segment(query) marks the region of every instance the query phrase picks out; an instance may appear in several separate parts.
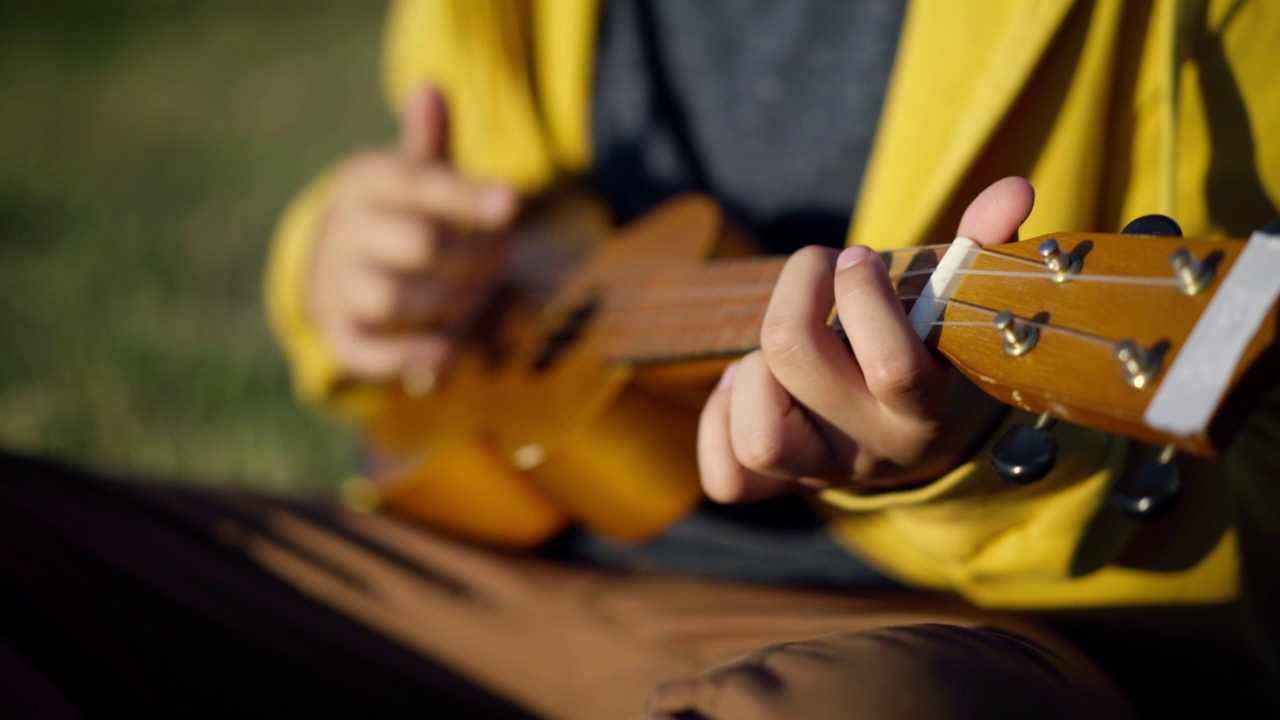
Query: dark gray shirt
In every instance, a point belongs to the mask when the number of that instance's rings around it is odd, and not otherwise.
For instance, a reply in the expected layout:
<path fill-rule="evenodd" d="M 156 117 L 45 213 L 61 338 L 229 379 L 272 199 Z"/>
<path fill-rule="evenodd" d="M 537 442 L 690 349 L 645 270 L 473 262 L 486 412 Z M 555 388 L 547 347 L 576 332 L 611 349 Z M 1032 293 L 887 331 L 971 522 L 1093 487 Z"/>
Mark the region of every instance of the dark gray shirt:
<path fill-rule="evenodd" d="M 807 244 L 841 245 L 871 145 L 901 27 L 903 0 L 609 0 L 602 14 L 596 65 L 592 130 L 596 180 L 621 221 L 633 218 L 669 196 L 692 190 L 708 191 L 719 199 L 733 218 L 775 252 L 785 252 Z"/>

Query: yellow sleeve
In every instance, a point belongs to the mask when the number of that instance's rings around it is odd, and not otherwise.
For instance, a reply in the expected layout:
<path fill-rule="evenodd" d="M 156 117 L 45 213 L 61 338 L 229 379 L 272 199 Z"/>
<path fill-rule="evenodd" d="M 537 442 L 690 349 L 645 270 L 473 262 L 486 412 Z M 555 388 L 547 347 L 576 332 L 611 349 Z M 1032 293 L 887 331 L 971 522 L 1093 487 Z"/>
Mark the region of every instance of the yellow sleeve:
<path fill-rule="evenodd" d="M 1224 483 L 1220 464 L 1183 462 L 1183 492 L 1173 511 L 1155 521 L 1125 518 L 1110 501 L 1114 483 L 1127 471 L 1131 443 L 1105 433 L 1063 423 L 1053 429 L 1060 449 L 1055 469 L 1045 478 L 1028 486 L 1012 486 L 998 477 L 989 462 L 990 447 L 1009 424 L 1033 422 L 1028 413 L 1015 412 L 987 445 L 969 461 L 932 484 L 907 491 L 868 495 L 828 490 L 822 497 L 832 507 L 834 531 L 860 555 L 899 580 L 915 586 L 954 592 L 981 606 L 1028 609 L 1164 604 L 1222 603 L 1238 598 L 1242 586 L 1238 533 L 1222 500 Z"/>
<path fill-rule="evenodd" d="M 450 111 L 450 142 L 453 161 L 464 174 L 507 181 L 526 192 L 535 192 L 549 183 L 556 170 L 536 111 L 523 44 L 529 42 L 517 5 L 500 0 L 420 0 L 416 2 L 393 2 L 384 28 L 383 81 L 389 105 L 395 111 L 416 84 L 431 81 L 444 92 Z M 274 237 L 265 280 L 266 303 L 271 326 L 290 363 L 295 391 L 302 401 L 350 418 L 365 419 L 376 413 L 385 401 L 385 387 L 356 383 L 345 377 L 306 314 L 306 293 L 315 240 L 322 229 L 331 177 L 326 174 L 299 192 L 283 214 Z M 585 82 L 576 77 L 566 96 L 580 97 L 573 107 L 585 106 Z M 579 10 L 574 28 L 583 24 L 588 13 Z"/>
<path fill-rule="evenodd" d="M 972 458 L 930 484 L 906 490 L 866 494 L 842 490 L 826 490 L 821 498 L 837 510 L 836 523 L 843 536 L 894 573 L 919 585 L 951 590 L 955 566 L 991 554 L 1003 535 L 1024 533 L 1034 526 L 1044 538 L 1030 547 L 1020 542 L 1006 562 L 1020 565 L 1027 571 L 1068 574 L 1074 547 L 1125 460 L 1127 442 L 1106 434 L 1061 422 L 1051 431 L 1060 446 L 1054 469 L 1045 478 L 1024 486 L 1014 486 L 999 477 L 990 463 L 990 452 L 997 439 L 1014 424 L 1033 424 L 1034 415 L 1014 410 Z"/>
<path fill-rule="evenodd" d="M 291 367 L 294 392 L 302 401 L 346 417 L 365 418 L 377 410 L 381 403 L 382 389 L 352 383 L 344 376 L 306 311 L 306 296 L 315 243 L 323 224 L 328 204 L 331 175 L 326 173 L 308 185 L 295 196 L 282 215 L 271 244 L 264 280 L 265 303 L 270 326 Z"/>
<path fill-rule="evenodd" d="M 1275 216 L 1280 185 L 1280 142 L 1267 129 L 1280 114 L 1280 78 L 1265 61 L 1280 15 L 1273 4 L 1213 0 L 1203 3 L 1154 2 L 1141 13 L 1122 13 L 1120 3 L 1081 4 L 1058 0 L 1033 3 L 995 2 L 981 17 L 944 0 L 918 0 L 910 5 L 875 148 L 859 198 L 851 240 L 887 248 L 948 239 L 970 198 L 1002 175 L 1027 175 L 1037 187 L 1037 208 L 1022 230 L 1029 235 L 1069 228 L 1117 229 L 1136 216 L 1159 211 L 1175 217 L 1190 236 L 1221 234 L 1244 236 Z M 1274 467 L 1275 452 L 1211 463 L 1182 459 L 1183 496 L 1168 516 L 1143 522 L 1127 519 L 1111 505 L 1112 488 L 1141 447 L 1094 431 L 1059 423 L 1057 468 L 1047 478 L 1025 488 L 1006 485 L 989 465 L 990 444 L 959 468 L 923 488 L 878 494 L 826 491 L 836 533 L 861 555 L 908 584 L 954 592 L 985 606 L 1024 608 L 1221 603 L 1241 597 L 1245 548 L 1275 547 L 1274 535 L 1259 543 L 1260 527 L 1278 527 L 1270 517 L 1241 524 L 1239 515 L 1263 516 L 1262 474 L 1246 468 Z M 1248 492 L 1259 501 L 1235 505 L 1237 495 Z M 1013 413 L 1007 422 L 1033 422 L 1026 413 Z"/>

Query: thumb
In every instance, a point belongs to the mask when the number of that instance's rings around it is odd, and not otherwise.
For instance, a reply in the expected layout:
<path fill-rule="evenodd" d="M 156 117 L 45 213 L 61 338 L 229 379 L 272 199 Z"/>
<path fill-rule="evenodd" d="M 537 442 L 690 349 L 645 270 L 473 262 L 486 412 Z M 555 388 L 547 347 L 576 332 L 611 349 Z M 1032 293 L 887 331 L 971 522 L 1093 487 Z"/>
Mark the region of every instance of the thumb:
<path fill-rule="evenodd" d="M 1034 201 L 1034 189 L 1026 179 L 1019 177 L 1008 177 L 991 184 L 971 202 L 963 215 L 958 228 L 958 236 L 971 239 L 984 247 L 1016 240 L 1018 228 L 1030 215 Z"/>
<path fill-rule="evenodd" d="M 437 86 L 425 83 L 415 87 L 409 94 L 402 111 L 401 144 L 403 153 L 411 162 L 420 163 L 447 159 L 448 147 L 447 109 L 443 95 Z"/>

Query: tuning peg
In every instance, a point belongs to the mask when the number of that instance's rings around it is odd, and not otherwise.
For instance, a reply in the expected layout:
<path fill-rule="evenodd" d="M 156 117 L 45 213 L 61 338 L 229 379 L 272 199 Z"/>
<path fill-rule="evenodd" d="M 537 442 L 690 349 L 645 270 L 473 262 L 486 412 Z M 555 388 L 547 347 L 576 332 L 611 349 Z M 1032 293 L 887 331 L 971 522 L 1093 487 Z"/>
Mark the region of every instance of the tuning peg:
<path fill-rule="evenodd" d="M 1054 238 L 1048 238 L 1040 243 L 1037 249 L 1046 266 L 1053 275 L 1055 280 L 1059 282 L 1065 281 L 1069 275 L 1079 274 L 1082 264 L 1080 257 L 1072 253 L 1065 253 Z"/>
<path fill-rule="evenodd" d="M 1114 347 L 1114 354 L 1122 365 L 1126 381 L 1134 388 L 1141 389 L 1148 386 L 1161 369 L 1161 358 L 1158 348 L 1146 349 L 1139 345 L 1131 339 L 1126 339 L 1117 343 Z"/>
<path fill-rule="evenodd" d="M 1136 519 L 1152 519 L 1166 512 L 1175 504 L 1181 489 L 1180 477 L 1176 464 L 1172 462 L 1175 454 L 1173 445 L 1164 447 L 1157 459 L 1145 461 L 1136 474 L 1122 478 L 1115 488 L 1112 496 L 1119 508 L 1127 515 Z"/>
<path fill-rule="evenodd" d="M 1040 414 L 1034 426 L 1020 425 L 1011 427 L 994 445 L 991 454 L 992 465 L 1003 480 L 1014 484 L 1025 485 L 1043 478 L 1053 467 L 1056 460 L 1057 440 L 1048 432 L 1057 421 L 1046 414 Z"/>
<path fill-rule="evenodd" d="M 1211 263 L 1204 262 L 1197 258 L 1186 248 L 1182 247 L 1174 251 L 1169 257 L 1169 261 L 1180 290 L 1187 295 L 1194 295 L 1201 291 L 1212 281 L 1214 274 L 1214 269 Z"/>
<path fill-rule="evenodd" d="M 993 320 L 993 326 L 1002 333 L 1004 341 L 1004 351 L 1011 356 L 1020 356 L 1030 351 L 1035 345 L 1038 340 L 1038 331 L 1035 327 L 1019 321 L 1008 311 L 1000 311 Z"/>
<path fill-rule="evenodd" d="M 1144 235 L 1182 237 L 1183 233 L 1178 223 L 1168 216 L 1157 214 L 1151 214 L 1134 219 L 1125 226 L 1121 232 L 1126 235 Z"/>

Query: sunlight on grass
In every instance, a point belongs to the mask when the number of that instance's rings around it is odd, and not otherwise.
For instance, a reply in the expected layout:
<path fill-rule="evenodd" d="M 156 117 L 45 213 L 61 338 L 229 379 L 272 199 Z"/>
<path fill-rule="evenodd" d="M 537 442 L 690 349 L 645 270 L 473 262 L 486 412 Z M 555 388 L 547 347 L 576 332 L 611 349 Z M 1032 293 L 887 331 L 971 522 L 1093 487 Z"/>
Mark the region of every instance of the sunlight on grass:
<path fill-rule="evenodd" d="M 258 287 L 271 224 L 292 191 L 351 147 L 390 138 L 393 128 L 379 94 L 377 47 L 382 8 L 372 3 L 283 3 L 11 3 L 0 7 L 0 288 L 0 447 L 168 480 L 323 494 L 354 467 L 357 446 L 350 431 L 309 415 L 288 396 L 287 374 L 267 334 Z"/>

